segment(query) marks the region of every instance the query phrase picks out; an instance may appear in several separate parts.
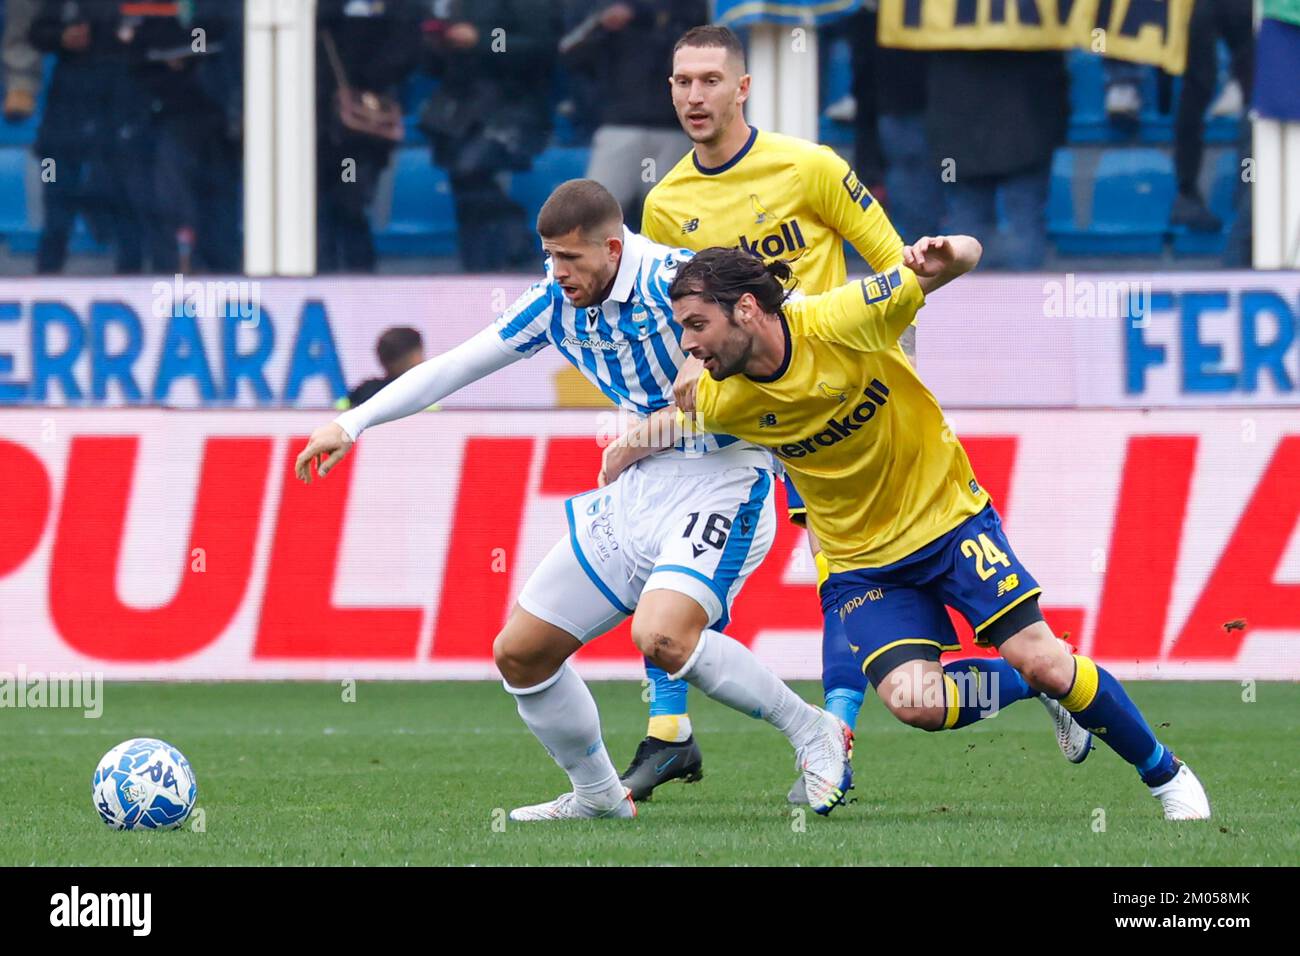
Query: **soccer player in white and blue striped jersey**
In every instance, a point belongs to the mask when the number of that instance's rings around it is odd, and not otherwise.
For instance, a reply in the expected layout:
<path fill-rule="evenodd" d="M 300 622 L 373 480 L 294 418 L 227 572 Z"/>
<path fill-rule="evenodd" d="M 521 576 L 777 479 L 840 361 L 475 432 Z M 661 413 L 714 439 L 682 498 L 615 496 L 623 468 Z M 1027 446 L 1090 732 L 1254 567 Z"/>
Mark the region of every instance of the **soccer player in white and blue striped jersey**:
<path fill-rule="evenodd" d="M 697 435 L 642 460 L 615 481 L 566 501 L 568 531 L 530 576 L 494 646 L 495 661 L 526 725 L 569 776 L 574 790 L 554 800 L 512 811 L 515 821 L 636 816 L 635 806 L 605 750 L 593 697 L 567 661 L 574 652 L 630 615 L 637 648 L 675 680 L 684 680 L 726 705 L 773 724 L 792 742 L 813 809 L 824 815 L 841 803 L 851 784 L 851 731 L 839 718 L 800 699 L 742 645 L 723 634 L 735 595 L 769 550 L 774 535 L 773 460 L 765 448 L 724 435 Z M 469 383 L 552 345 L 622 410 L 642 417 L 671 404 L 672 383 L 685 359 L 667 292 L 678 264 L 692 256 L 628 232 L 615 197 L 593 180 L 572 180 L 557 187 L 538 215 L 538 230 L 548 257 L 547 272 L 488 328 L 456 348 L 410 370 L 369 400 L 315 431 L 294 466 L 300 478 L 310 482 L 312 461 L 324 477 L 367 427 L 416 413 Z"/>

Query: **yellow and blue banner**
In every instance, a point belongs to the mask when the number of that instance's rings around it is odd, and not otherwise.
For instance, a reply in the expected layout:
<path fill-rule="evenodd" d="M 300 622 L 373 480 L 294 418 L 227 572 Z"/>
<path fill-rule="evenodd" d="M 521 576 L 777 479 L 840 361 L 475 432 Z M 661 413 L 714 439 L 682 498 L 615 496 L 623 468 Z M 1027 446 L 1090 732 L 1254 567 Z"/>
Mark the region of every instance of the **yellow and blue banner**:
<path fill-rule="evenodd" d="M 1157 66 L 1172 74 L 1182 74 L 1186 64 L 1188 26 L 1193 0 L 880 0 L 878 38 L 881 46 L 920 50 L 1047 50 L 1076 48 L 1118 59 Z"/>

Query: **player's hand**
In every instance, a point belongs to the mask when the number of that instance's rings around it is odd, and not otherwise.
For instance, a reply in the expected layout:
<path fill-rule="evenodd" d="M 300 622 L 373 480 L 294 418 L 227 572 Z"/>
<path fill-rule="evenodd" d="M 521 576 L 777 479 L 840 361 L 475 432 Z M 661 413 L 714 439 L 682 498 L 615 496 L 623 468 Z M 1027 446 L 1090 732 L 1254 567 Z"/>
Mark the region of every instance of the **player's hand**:
<path fill-rule="evenodd" d="M 632 464 L 637 460 L 630 447 L 621 438 L 606 447 L 602 455 L 602 465 L 597 480 L 597 487 L 603 487 L 612 483 Z"/>
<path fill-rule="evenodd" d="M 295 462 L 295 475 L 306 484 L 310 484 L 312 479 L 312 462 L 317 462 L 317 473 L 322 479 L 349 452 L 354 443 L 343 428 L 335 422 L 330 422 L 313 430 L 306 446 L 298 455 Z"/>
<path fill-rule="evenodd" d="M 952 243 L 945 236 L 933 237 L 923 237 L 903 250 L 903 264 L 918 276 L 933 278 L 941 274 L 955 263 L 956 253 Z"/>
<path fill-rule="evenodd" d="M 704 363 L 692 356 L 688 356 L 680 369 L 673 385 L 674 401 L 678 408 L 688 415 L 693 414 L 697 411 L 695 404 L 696 388 L 700 377 L 704 371 Z"/>

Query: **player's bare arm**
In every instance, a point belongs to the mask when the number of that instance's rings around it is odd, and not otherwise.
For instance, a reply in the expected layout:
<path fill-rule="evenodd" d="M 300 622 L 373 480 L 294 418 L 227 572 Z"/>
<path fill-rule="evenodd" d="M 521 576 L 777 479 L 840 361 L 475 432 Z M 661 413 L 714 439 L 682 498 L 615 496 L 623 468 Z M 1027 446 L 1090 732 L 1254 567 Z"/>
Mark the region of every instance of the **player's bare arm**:
<path fill-rule="evenodd" d="M 953 236 L 923 237 L 904 249 L 903 263 L 916 274 L 921 290 L 928 296 L 931 292 L 975 268 L 982 257 L 982 246 L 978 240 L 971 236 L 957 235 Z"/>
<path fill-rule="evenodd" d="M 614 442 L 607 446 L 602 456 L 602 467 L 598 477 L 598 486 L 603 487 L 613 482 L 632 465 L 658 451 L 673 447 L 681 436 L 682 430 L 675 407 L 669 406 L 653 413 Z M 689 390 L 693 402 L 694 394 L 693 383 Z"/>

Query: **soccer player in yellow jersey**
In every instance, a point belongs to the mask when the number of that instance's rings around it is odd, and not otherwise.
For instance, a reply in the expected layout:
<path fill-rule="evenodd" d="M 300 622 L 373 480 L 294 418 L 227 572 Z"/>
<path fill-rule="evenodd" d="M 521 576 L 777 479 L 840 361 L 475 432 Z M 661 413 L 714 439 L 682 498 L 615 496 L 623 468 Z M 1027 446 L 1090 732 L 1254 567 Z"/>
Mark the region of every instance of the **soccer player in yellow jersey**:
<path fill-rule="evenodd" d="M 804 294 L 829 291 L 846 281 L 845 242 L 852 243 L 874 273 L 900 264 L 904 244 L 885 213 L 842 158 L 827 146 L 751 127 L 743 116 L 752 78 L 746 73 L 744 48 L 734 31 L 712 24 L 687 31 L 675 45 L 670 85 L 675 111 L 694 148 L 657 182 L 644 204 L 642 232 L 657 243 L 697 250 L 713 246 L 733 246 L 765 260 L 783 259 L 789 262 Z M 622 778 L 637 800 L 647 798 L 656 786 L 674 778 L 696 779 L 703 761 L 687 713 L 687 688 L 647 661 L 647 674 L 654 686 L 647 735 Z M 823 678 L 826 709 L 854 727 L 867 685 L 835 619 L 828 617 L 823 638 Z M 786 482 L 790 519 L 804 525 L 804 509 L 792 485 Z M 821 585 L 827 571 L 814 535 L 809 535 Z M 789 794 L 792 802 L 807 803 L 800 776 Z M 911 329 L 901 345 L 911 359 Z"/>
<path fill-rule="evenodd" d="M 893 344 L 931 292 L 976 265 L 981 247 L 970 236 L 923 238 L 904 252 L 904 265 L 817 296 L 788 302 L 783 284 L 791 272 L 782 262 L 767 265 L 734 249 L 708 248 L 680 267 L 669 290 L 684 349 L 705 363 L 695 388 L 696 425 L 768 446 L 784 463 L 807 504 L 810 523 L 822 543 L 831 572 L 821 591 L 824 612 L 838 614 L 862 669 L 889 710 L 905 723 L 931 731 L 963 727 L 1019 700 L 1039 696 L 1057 721 L 1059 744 L 1074 763 L 1087 756 L 1093 733 L 1134 767 L 1171 819 L 1209 819 L 1210 803 L 1194 773 L 1160 742 L 1119 682 L 1086 656 L 1072 654 L 1053 634 L 1038 608 L 1039 585 L 1011 548 L 988 494 L 978 483 L 962 445 L 945 425 L 943 410 Z M 606 451 L 603 481 L 649 451 L 651 429 L 661 427 L 664 442 L 674 440 L 677 428 L 662 428 L 666 410 Z M 958 646 L 945 604 L 968 619 L 980 643 L 996 647 L 1002 657 L 940 663 L 940 653 Z"/>

